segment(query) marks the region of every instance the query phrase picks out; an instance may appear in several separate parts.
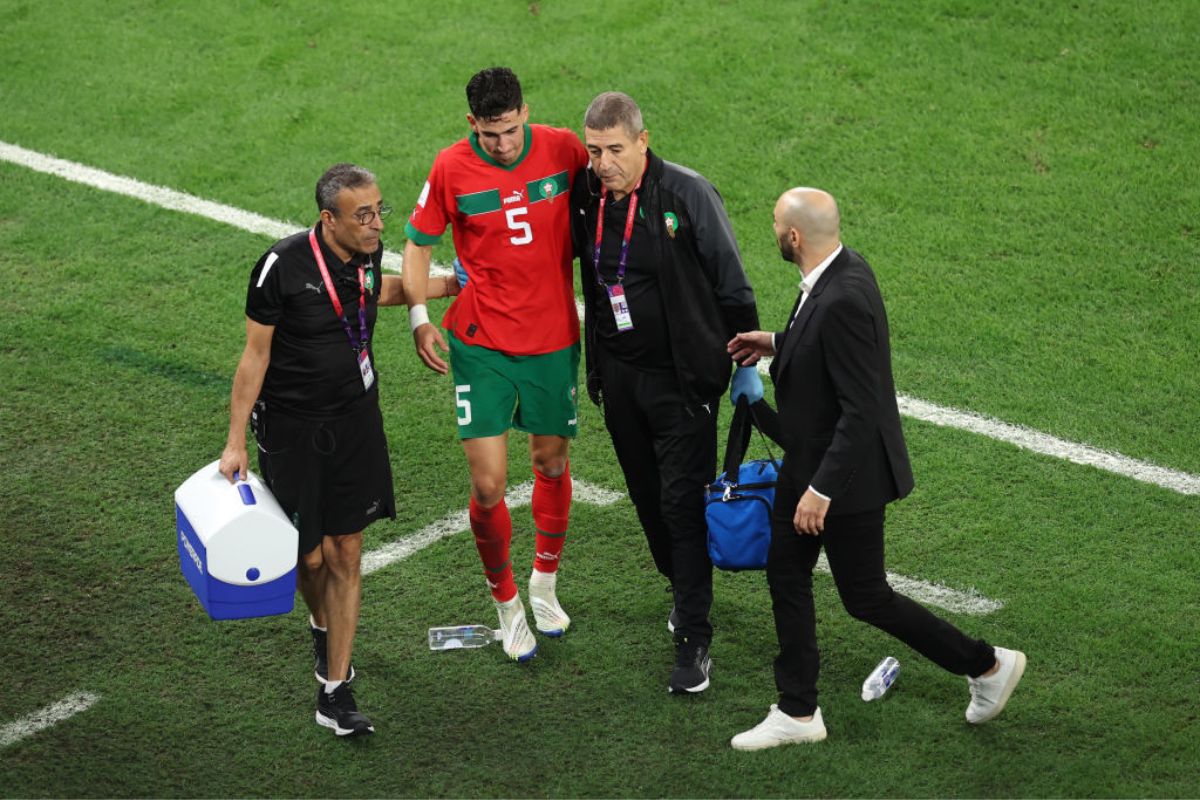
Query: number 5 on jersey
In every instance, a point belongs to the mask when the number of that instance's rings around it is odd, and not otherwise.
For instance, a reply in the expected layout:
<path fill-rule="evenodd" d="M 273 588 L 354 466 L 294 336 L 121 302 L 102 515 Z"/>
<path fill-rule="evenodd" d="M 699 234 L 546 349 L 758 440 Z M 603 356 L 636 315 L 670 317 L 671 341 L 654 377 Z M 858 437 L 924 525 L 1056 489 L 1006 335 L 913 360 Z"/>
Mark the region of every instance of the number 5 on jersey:
<path fill-rule="evenodd" d="M 517 207 L 506 209 L 505 214 L 509 229 L 520 232 L 520 235 L 510 237 L 510 242 L 515 245 L 522 245 L 529 244 L 533 239 L 531 227 L 528 221 L 518 220 L 518 217 L 523 216 L 528 213 L 528 207 Z"/>
<path fill-rule="evenodd" d="M 461 384 L 455 386 L 456 402 L 456 406 L 460 409 L 461 413 L 458 417 L 457 421 L 459 426 L 465 426 L 470 424 L 472 420 L 471 403 L 464 395 L 469 392 L 471 388 L 470 384 Z"/>

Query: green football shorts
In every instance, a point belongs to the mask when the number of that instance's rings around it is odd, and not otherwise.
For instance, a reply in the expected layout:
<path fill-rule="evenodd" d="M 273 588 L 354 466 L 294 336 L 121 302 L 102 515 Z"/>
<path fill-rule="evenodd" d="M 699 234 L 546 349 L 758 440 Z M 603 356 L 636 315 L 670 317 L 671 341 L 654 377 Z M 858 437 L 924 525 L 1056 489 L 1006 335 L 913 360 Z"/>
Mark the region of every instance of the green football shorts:
<path fill-rule="evenodd" d="M 579 342 L 551 353 L 525 356 L 511 356 L 495 350 L 464 343 L 447 330 L 454 383 L 459 439 L 499 436 L 512 427 L 531 434 L 573 437 L 577 434 L 577 380 L 580 351 Z"/>

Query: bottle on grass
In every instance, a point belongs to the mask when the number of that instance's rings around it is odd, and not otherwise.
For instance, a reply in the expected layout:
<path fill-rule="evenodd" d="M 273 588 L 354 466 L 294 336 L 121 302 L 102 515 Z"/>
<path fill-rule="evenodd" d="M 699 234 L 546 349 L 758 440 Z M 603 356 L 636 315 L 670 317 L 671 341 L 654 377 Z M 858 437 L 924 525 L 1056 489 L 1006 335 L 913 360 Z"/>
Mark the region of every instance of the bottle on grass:
<path fill-rule="evenodd" d="M 428 630 L 428 641 L 430 650 L 436 651 L 483 647 L 501 638 L 501 631 L 492 629 L 485 625 L 475 624 L 444 627 L 433 627 Z"/>
<path fill-rule="evenodd" d="M 870 674 L 864 682 L 861 695 L 863 700 L 868 702 L 882 697 L 888 690 L 894 682 L 900 670 L 900 664 L 896 658 L 890 656 L 883 659 Z"/>

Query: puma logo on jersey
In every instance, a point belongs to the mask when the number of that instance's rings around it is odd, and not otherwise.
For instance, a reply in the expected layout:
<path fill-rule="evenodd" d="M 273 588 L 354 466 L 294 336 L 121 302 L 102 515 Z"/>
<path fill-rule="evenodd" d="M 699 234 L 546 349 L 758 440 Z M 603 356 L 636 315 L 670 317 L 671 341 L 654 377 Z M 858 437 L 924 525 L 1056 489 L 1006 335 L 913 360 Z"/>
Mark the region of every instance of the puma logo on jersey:
<path fill-rule="evenodd" d="M 311 283 L 306 283 L 305 288 L 313 290 L 315 293 L 320 294 L 323 287 L 320 285 L 315 285 Z"/>
<path fill-rule="evenodd" d="M 501 202 L 505 205 L 521 202 L 525 199 L 524 190 L 518 189 L 513 190 L 512 195 L 506 198 Z"/>

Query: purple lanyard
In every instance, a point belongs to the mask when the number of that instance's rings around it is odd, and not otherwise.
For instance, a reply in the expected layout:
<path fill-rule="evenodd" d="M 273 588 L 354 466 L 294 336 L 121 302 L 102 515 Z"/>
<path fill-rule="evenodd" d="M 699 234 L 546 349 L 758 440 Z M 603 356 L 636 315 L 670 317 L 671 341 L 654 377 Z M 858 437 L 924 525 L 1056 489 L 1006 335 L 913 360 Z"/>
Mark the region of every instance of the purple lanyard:
<path fill-rule="evenodd" d="M 366 324 L 365 305 L 365 278 L 363 266 L 357 268 L 360 291 L 358 312 L 359 324 L 359 334 L 356 338 L 345 316 L 341 302 L 334 286 L 318 243 L 314 227 L 309 232 L 309 241 L 330 300 L 355 352 L 359 353 L 365 348 L 369 338 Z"/>

